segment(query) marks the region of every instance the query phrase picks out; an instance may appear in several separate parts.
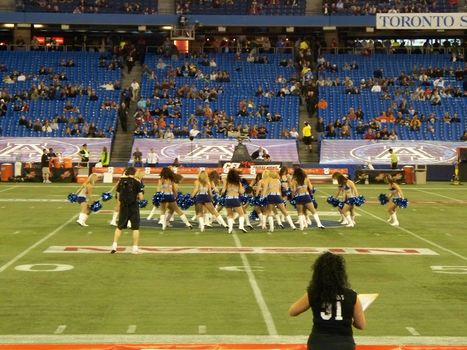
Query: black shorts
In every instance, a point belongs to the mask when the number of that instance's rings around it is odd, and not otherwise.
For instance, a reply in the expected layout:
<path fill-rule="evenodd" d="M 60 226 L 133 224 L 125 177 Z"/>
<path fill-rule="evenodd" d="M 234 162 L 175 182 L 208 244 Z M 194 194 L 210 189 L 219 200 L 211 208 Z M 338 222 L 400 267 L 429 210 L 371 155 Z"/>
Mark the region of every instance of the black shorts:
<path fill-rule="evenodd" d="M 134 230 L 138 230 L 140 225 L 140 213 L 138 204 L 135 202 L 134 204 L 127 206 L 129 205 L 121 205 L 120 207 L 118 225 L 117 225 L 120 230 L 126 228 L 129 220 L 131 223 L 131 229 Z"/>
<path fill-rule="evenodd" d="M 307 349 L 310 350 L 355 350 L 355 344 L 352 336 L 326 335 L 328 334 L 312 334 L 309 338 L 307 344 Z"/>
<path fill-rule="evenodd" d="M 303 141 L 305 144 L 306 145 L 311 145 L 312 141 L 312 137 L 310 136 L 305 136 L 307 137 L 303 137 Z"/>

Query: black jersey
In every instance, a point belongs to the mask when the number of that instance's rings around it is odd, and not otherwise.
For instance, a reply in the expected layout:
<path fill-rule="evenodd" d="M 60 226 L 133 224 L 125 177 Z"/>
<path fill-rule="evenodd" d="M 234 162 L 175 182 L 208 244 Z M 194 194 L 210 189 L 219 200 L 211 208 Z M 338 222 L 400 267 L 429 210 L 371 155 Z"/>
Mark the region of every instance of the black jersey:
<path fill-rule="evenodd" d="M 336 296 L 336 302 L 324 304 L 320 302 L 316 296 L 309 296 L 309 300 L 313 315 L 313 325 L 312 334 L 323 334 L 348 337 L 352 337 L 353 312 L 357 297 L 357 293 L 351 289 L 345 288 L 343 294 Z"/>

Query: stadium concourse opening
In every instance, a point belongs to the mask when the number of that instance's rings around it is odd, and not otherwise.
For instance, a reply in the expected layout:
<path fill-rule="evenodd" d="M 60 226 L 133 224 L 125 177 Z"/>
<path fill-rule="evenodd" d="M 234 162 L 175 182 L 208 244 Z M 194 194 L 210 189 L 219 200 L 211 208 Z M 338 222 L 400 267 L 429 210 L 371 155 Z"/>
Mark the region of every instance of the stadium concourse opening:
<path fill-rule="evenodd" d="M 32 345 L 20 344 L 22 345 L 0 345 L 0 349 L 17 350 L 154 350 L 177 350 L 181 349 L 186 350 L 307 350 L 306 344 L 81 344 L 58 344 L 54 345 L 50 344 Z M 443 346 L 393 345 L 358 345 L 356 350 L 467 350 L 467 346 Z"/>

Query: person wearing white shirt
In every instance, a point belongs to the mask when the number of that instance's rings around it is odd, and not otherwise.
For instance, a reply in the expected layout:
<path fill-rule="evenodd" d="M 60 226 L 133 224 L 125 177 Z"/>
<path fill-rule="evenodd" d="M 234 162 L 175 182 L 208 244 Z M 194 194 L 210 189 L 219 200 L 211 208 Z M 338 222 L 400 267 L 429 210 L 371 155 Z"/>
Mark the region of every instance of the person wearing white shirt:
<path fill-rule="evenodd" d="M 139 95 L 140 85 L 135 79 L 131 84 L 132 93 L 132 97 L 133 101 L 135 101 L 137 100 Z"/>
<path fill-rule="evenodd" d="M 381 91 L 381 85 L 380 87 L 379 83 L 376 82 L 371 89 L 371 92 L 376 93 L 380 93 Z"/>
<path fill-rule="evenodd" d="M 200 131 L 198 129 L 196 125 L 193 125 L 192 129 L 189 132 L 189 137 L 191 138 L 195 138 L 199 135 Z"/>
<path fill-rule="evenodd" d="M 157 154 L 152 147 L 150 150 L 147 155 L 146 160 L 147 166 L 153 167 L 157 166 L 159 159 L 158 155 Z"/>
<path fill-rule="evenodd" d="M 444 88 L 444 81 L 442 77 L 439 78 L 435 80 L 434 79 L 433 86 L 436 88 Z"/>
<path fill-rule="evenodd" d="M 290 132 L 289 133 L 290 137 L 296 139 L 298 139 L 299 135 L 298 130 L 297 132 L 296 128 L 292 128 Z"/>

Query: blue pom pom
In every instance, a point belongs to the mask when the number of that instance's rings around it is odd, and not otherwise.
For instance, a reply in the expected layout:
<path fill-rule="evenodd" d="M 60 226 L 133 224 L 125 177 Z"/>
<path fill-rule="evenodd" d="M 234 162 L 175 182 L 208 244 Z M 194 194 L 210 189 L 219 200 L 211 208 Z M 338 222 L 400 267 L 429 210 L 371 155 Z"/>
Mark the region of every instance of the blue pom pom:
<path fill-rule="evenodd" d="M 378 197 L 378 199 L 381 205 L 384 205 L 388 203 L 389 201 L 389 199 L 387 195 L 383 193 L 381 193 Z"/>
<path fill-rule="evenodd" d="M 359 195 L 361 196 L 356 197 L 356 201 L 355 205 L 358 206 L 360 206 L 364 204 L 365 202 L 366 201 L 364 196 L 363 195 Z"/>
<path fill-rule="evenodd" d="M 86 197 L 82 196 L 77 196 L 77 198 L 76 202 L 80 204 L 86 202 Z"/>
<path fill-rule="evenodd" d="M 161 199 L 162 201 L 162 196 L 163 196 L 161 192 L 157 192 L 153 195 L 152 200 L 152 202 L 155 207 L 159 207 L 160 205 Z"/>
<path fill-rule="evenodd" d="M 223 196 L 218 196 L 217 201 L 218 205 L 219 205 L 223 207 L 225 206 L 225 195 L 221 195 Z"/>
<path fill-rule="evenodd" d="M 245 205 L 249 203 L 249 198 L 251 197 L 244 195 L 240 195 L 239 200 L 240 198 L 240 202 L 243 204 L 241 205 Z"/>
<path fill-rule="evenodd" d="M 104 202 L 109 200 L 113 198 L 113 196 L 111 192 L 105 192 L 101 194 L 101 198 Z"/>
<path fill-rule="evenodd" d="M 77 200 L 78 196 L 74 193 L 69 193 L 71 194 L 68 194 L 67 198 L 70 203 L 74 203 L 78 201 Z"/>
<path fill-rule="evenodd" d="M 98 200 L 94 201 L 90 206 L 90 210 L 93 212 L 98 212 L 102 207 L 102 205 L 100 201 Z"/>
<path fill-rule="evenodd" d="M 144 208 L 148 205 L 148 201 L 145 199 L 141 200 L 139 200 L 138 203 L 139 208 Z"/>
<path fill-rule="evenodd" d="M 292 198 L 290 201 L 290 203 L 295 209 L 296 205 L 296 198 Z"/>
<path fill-rule="evenodd" d="M 339 199 L 332 196 L 329 196 L 327 199 L 327 203 L 328 203 L 334 207 L 339 207 L 341 210 L 345 204 L 345 203 L 340 201 Z"/>
<path fill-rule="evenodd" d="M 289 189 L 285 191 L 285 196 L 290 200 L 292 197 L 292 191 Z"/>
<path fill-rule="evenodd" d="M 408 204 L 408 199 L 402 198 L 393 198 L 393 203 L 394 203 L 399 207 L 402 209 L 403 209 L 407 208 Z"/>
<path fill-rule="evenodd" d="M 267 202 L 267 198 L 265 197 L 260 197 L 258 203 L 259 206 L 262 207 L 266 207 L 268 203 Z"/>
<path fill-rule="evenodd" d="M 337 205 L 337 206 L 339 209 L 343 209 L 344 205 L 345 207 L 345 202 L 341 201 L 339 201 Z"/>
<path fill-rule="evenodd" d="M 177 204 L 181 209 L 186 210 L 194 204 L 194 200 L 191 196 L 191 194 L 184 194 L 180 192 L 179 192 L 176 200 Z"/>

